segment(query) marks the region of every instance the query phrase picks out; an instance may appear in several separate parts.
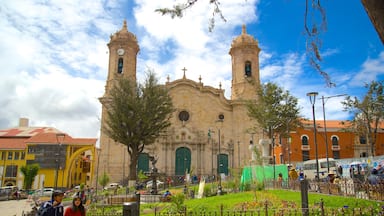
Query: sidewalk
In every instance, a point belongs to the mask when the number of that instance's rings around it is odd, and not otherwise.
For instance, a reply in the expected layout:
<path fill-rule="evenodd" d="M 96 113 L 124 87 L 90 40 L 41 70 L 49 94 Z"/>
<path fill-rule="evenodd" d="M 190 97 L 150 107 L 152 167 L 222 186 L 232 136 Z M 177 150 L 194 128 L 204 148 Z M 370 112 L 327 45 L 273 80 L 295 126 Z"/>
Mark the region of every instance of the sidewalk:
<path fill-rule="evenodd" d="M 4 201 L 0 201 L 0 214 L 3 216 L 22 216 L 22 211 L 27 212 L 31 211 L 32 207 L 31 209 L 32 200 L 24 199 L 20 199 L 22 200 L 14 200 Z"/>

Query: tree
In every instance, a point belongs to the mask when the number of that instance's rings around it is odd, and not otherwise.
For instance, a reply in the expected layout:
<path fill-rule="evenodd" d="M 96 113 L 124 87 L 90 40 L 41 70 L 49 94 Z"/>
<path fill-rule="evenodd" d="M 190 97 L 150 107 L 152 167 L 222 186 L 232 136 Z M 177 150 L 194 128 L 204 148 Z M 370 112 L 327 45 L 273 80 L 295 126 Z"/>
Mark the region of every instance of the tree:
<path fill-rule="evenodd" d="M 137 175 L 136 170 L 139 156 L 143 151 L 145 146 L 154 143 L 155 139 L 171 125 L 170 120 L 172 112 L 174 111 L 172 101 L 167 89 L 163 86 L 157 84 L 158 82 L 152 71 L 148 72 L 144 85 L 136 84 L 125 78 L 118 79 L 110 94 L 110 102 L 107 107 L 107 114 L 106 127 L 103 129 L 110 138 L 126 146 L 130 156 L 129 175 L 129 180 L 136 180 Z"/>
<path fill-rule="evenodd" d="M 268 83 L 264 85 L 261 85 L 257 92 L 258 100 L 249 101 L 247 105 L 249 118 L 250 117 L 258 122 L 259 127 L 266 131 L 269 138 L 272 139 L 274 134 L 277 133 L 283 135 L 288 135 L 288 130 L 293 129 L 300 125 L 299 114 L 298 99 L 290 95 L 289 91 L 285 91 L 274 83 Z"/>
<path fill-rule="evenodd" d="M 192 7 L 198 0 L 186 0 L 186 2 L 181 4 L 174 5 L 172 9 L 170 8 L 160 8 L 155 10 L 155 12 L 159 12 L 163 15 L 169 15 L 173 18 L 177 17 L 181 18 L 183 15 L 183 11 L 187 10 L 187 9 Z M 213 5 L 214 7 L 212 12 L 212 16 L 209 20 L 209 27 L 208 27 L 210 32 L 212 31 L 215 25 L 215 19 L 216 15 L 219 15 L 221 19 L 225 22 L 226 22 L 226 20 L 220 8 L 220 1 L 218 0 L 209 0 L 209 3 Z"/>
<path fill-rule="evenodd" d="M 31 189 L 31 187 L 35 177 L 36 177 L 40 168 L 41 167 L 37 164 L 31 164 L 29 165 L 22 166 L 21 165 L 20 170 L 24 176 L 23 188 L 24 188 L 27 190 Z"/>
<path fill-rule="evenodd" d="M 369 84 L 364 85 L 368 89 L 366 94 L 361 101 L 356 97 L 347 96 L 345 100 L 342 103 L 344 107 L 344 110 L 354 114 L 354 119 L 350 122 L 356 134 L 360 136 L 365 137 L 367 142 L 370 146 L 371 156 L 375 156 L 375 147 L 377 136 L 379 124 L 384 120 L 384 96 L 383 81 L 373 81 Z"/>
<path fill-rule="evenodd" d="M 99 184 L 102 185 L 102 188 L 105 188 L 108 183 L 110 179 L 108 175 L 104 172 L 102 176 L 101 175 L 99 179 L 97 179 Z"/>

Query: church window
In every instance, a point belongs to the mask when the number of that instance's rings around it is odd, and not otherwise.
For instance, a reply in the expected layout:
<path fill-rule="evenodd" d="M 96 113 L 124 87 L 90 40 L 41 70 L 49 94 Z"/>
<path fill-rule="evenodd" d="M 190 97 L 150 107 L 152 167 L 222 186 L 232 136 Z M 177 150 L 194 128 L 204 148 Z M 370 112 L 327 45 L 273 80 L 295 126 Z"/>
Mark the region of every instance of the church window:
<path fill-rule="evenodd" d="M 308 145 L 308 137 L 307 136 L 303 136 L 302 139 L 302 145 Z"/>
<path fill-rule="evenodd" d="M 224 120 L 224 115 L 223 114 L 219 114 L 218 119 L 220 120 Z"/>
<path fill-rule="evenodd" d="M 337 141 L 339 141 L 337 137 L 335 136 L 333 136 L 332 139 L 332 145 L 334 146 L 338 146 L 339 144 L 339 142 Z"/>
<path fill-rule="evenodd" d="M 184 110 L 185 111 L 181 111 L 179 114 L 179 120 L 184 122 L 189 120 L 189 113 L 188 112 Z"/>
<path fill-rule="evenodd" d="M 252 66 L 250 61 L 246 61 L 245 64 L 245 75 L 246 77 L 250 77 L 252 74 Z"/>
<path fill-rule="evenodd" d="M 118 61 L 118 68 L 117 72 L 120 74 L 124 73 L 123 72 L 123 58 L 119 58 Z"/>

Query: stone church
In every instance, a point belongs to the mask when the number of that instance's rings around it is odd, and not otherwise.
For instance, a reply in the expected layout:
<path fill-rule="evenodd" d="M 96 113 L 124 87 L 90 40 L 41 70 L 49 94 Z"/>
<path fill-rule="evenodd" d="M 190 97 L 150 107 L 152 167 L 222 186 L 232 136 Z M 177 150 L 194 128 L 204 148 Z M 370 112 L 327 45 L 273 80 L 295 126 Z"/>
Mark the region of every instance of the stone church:
<path fill-rule="evenodd" d="M 187 171 L 199 176 L 202 175 L 209 176 L 221 173 L 228 175 L 230 170 L 249 165 L 252 157 L 250 149 L 254 147 L 261 135 L 258 130 L 254 130 L 255 122 L 248 117 L 245 100 L 256 99 L 256 89 L 260 85 L 259 70 L 259 54 L 260 50 L 257 40 L 246 32 L 244 25 L 241 34 L 235 38 L 229 48 L 232 61 L 232 86 L 230 99 L 225 98 L 223 89 L 203 85 L 201 77 L 198 82 L 188 79 L 185 75 L 179 79 L 171 81 L 169 77 L 164 85 L 168 88 L 176 110 L 171 119 L 172 124 L 163 136 L 158 138 L 154 144 L 147 147 L 139 157 L 138 170 L 149 171 L 151 167 L 149 157 L 154 155 L 157 159 L 156 166 L 160 173 L 170 176 L 183 176 Z M 111 35 L 108 45 L 109 51 L 109 69 L 105 89 L 105 93 L 100 99 L 102 106 L 102 115 L 101 124 L 104 125 L 106 120 L 106 99 L 112 87 L 113 80 L 119 77 L 125 77 L 136 81 L 137 55 L 140 49 L 136 36 L 128 30 L 125 20 L 122 29 Z M 107 173 L 110 178 L 110 182 L 121 182 L 128 177 L 128 168 L 129 157 L 126 147 L 111 139 L 101 130 L 100 144 L 99 173 Z"/>

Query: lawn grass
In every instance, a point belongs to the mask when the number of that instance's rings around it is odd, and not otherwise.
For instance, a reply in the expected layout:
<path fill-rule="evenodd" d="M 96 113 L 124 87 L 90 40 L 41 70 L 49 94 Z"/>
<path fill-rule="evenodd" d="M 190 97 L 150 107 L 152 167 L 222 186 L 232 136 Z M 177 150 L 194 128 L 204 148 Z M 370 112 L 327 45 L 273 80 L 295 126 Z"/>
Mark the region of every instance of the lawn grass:
<path fill-rule="evenodd" d="M 218 211 L 221 207 L 225 210 L 253 210 L 264 207 L 267 200 L 268 202 L 268 208 L 284 208 L 284 203 L 289 203 L 290 208 L 301 208 L 301 192 L 284 190 L 265 190 L 254 192 L 255 191 L 228 194 L 220 196 L 207 197 L 200 199 L 186 199 L 184 203 L 188 211 Z M 379 202 L 371 200 L 367 200 L 350 197 L 343 197 L 323 194 L 309 193 L 308 198 L 309 207 L 311 208 L 319 205 L 322 199 L 323 200 L 325 208 L 356 208 L 377 207 L 379 210 L 384 204 L 384 202 Z M 141 215 L 154 215 L 155 207 L 157 212 L 163 209 L 171 208 L 174 204 L 170 203 L 156 203 L 152 204 L 145 204 L 141 205 Z"/>

